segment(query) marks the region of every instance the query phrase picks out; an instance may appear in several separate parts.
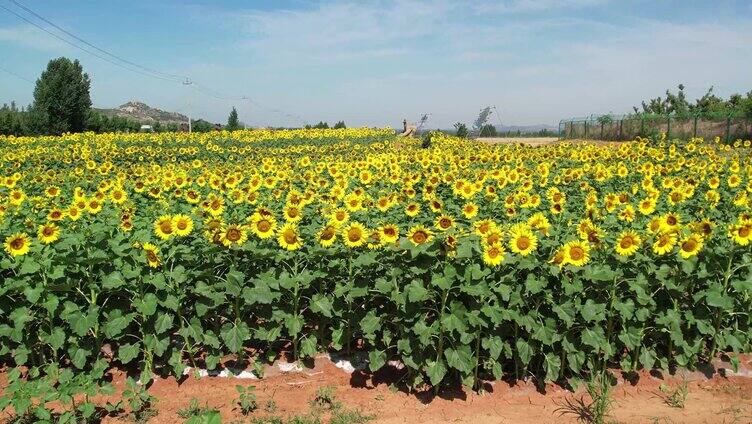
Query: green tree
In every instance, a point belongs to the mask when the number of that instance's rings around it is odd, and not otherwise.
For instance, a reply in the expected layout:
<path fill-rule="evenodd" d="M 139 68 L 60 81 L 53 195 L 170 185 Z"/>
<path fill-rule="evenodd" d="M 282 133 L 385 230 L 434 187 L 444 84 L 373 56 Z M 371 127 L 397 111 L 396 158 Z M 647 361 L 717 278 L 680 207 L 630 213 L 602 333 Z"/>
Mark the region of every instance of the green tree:
<path fill-rule="evenodd" d="M 329 126 L 327 122 L 320 121 L 319 123 L 313 126 L 313 128 L 318 129 L 329 129 Z"/>
<path fill-rule="evenodd" d="M 237 111 L 235 107 L 233 107 L 229 115 L 227 123 L 226 129 L 230 131 L 238 130 L 240 127 Z"/>
<path fill-rule="evenodd" d="M 454 125 L 456 136 L 462 138 L 466 138 L 468 135 L 468 131 L 467 127 L 464 123 L 458 122 L 454 124 Z"/>
<path fill-rule="evenodd" d="M 331 128 L 336 129 L 342 129 L 346 128 L 346 125 L 344 121 L 339 121 Z"/>
<path fill-rule="evenodd" d="M 498 134 L 497 133 L 495 126 L 491 124 L 485 124 L 480 127 L 479 137 L 494 137 Z"/>
<path fill-rule="evenodd" d="M 32 108 L 33 120 L 39 132 L 46 134 L 60 134 L 66 132 L 80 132 L 85 130 L 91 106 L 90 91 L 90 80 L 88 74 L 84 73 L 81 65 L 78 60 L 73 61 L 64 57 L 60 57 L 49 62 L 46 69 L 37 81 L 34 91 L 34 100 Z"/>
<path fill-rule="evenodd" d="M 16 136 L 31 135 L 28 126 L 28 112 L 21 108 L 19 109 L 13 100 L 10 105 L 4 103 L 0 110 L 0 135 L 12 135 Z"/>

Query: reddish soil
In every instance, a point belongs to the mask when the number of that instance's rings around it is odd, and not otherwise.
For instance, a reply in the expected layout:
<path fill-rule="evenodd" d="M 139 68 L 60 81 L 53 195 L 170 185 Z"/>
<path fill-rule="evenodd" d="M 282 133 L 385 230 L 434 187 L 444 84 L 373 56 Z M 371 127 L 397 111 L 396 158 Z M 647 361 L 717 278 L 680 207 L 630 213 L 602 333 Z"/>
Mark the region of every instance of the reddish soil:
<path fill-rule="evenodd" d="M 516 144 L 534 147 L 546 146 L 559 144 L 565 142 L 572 144 L 576 144 L 587 143 L 602 146 L 618 146 L 624 142 L 595 140 L 581 140 L 577 139 L 561 140 L 555 137 L 512 137 L 510 138 L 479 138 L 478 141 L 482 141 L 489 144 Z"/>
<path fill-rule="evenodd" d="M 179 383 L 173 377 L 157 379 L 149 388 L 149 392 L 159 400 L 156 406 L 158 414 L 150 423 L 177 423 L 185 421 L 177 413 L 196 397 L 201 405 L 220 410 L 224 422 L 250 422 L 250 417 L 273 415 L 285 417 L 308 414 L 311 410 L 310 402 L 318 389 L 327 386 L 336 387 L 336 399 L 348 410 L 357 409 L 373 417 L 372 424 L 420 423 L 519 423 L 524 424 L 577 422 L 576 416 L 565 413 L 567 401 L 575 403 L 582 399 L 586 403 L 590 400 L 583 387 L 573 393 L 555 385 L 547 385 L 543 394 L 530 382 L 521 382 L 513 387 L 503 381 L 490 384 L 485 395 L 467 391 L 450 391 L 433 398 L 429 393 L 411 394 L 391 391 L 388 384 L 389 376 L 381 375 L 370 376 L 360 372 L 349 374 L 322 357 L 316 359 L 314 368 L 307 368 L 300 372 L 282 373 L 276 368 L 269 367 L 263 380 L 189 376 Z M 608 422 L 629 423 L 752 423 L 752 355 L 742 357 L 742 368 L 738 374 L 726 377 L 711 371 L 712 377 L 700 372 L 680 372 L 672 376 L 641 372 L 635 384 L 620 378 L 613 390 L 614 405 Z M 256 386 L 259 410 L 244 418 L 237 407 L 236 384 Z M 665 403 L 666 396 L 659 388 L 662 383 L 674 388 L 683 381 L 688 381 L 689 393 L 684 408 L 671 407 Z M 119 394 L 125 387 L 125 373 L 113 371 L 113 382 Z M 273 414 L 263 411 L 268 400 L 273 400 L 277 407 Z M 107 418 L 104 422 L 123 423 L 125 418 Z M 0 374 L 0 387 L 4 386 L 5 378 Z"/>

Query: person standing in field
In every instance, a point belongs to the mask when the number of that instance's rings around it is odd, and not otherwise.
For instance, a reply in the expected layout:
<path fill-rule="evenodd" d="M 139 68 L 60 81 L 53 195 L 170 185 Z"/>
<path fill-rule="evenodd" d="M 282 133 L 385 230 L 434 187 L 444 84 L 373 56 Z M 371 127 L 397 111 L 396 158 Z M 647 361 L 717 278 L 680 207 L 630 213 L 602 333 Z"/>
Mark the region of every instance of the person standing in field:
<path fill-rule="evenodd" d="M 408 125 L 407 120 L 403 118 L 403 131 L 400 135 L 400 136 L 405 137 L 409 136 L 411 137 L 415 135 L 417 128 L 413 125 Z"/>

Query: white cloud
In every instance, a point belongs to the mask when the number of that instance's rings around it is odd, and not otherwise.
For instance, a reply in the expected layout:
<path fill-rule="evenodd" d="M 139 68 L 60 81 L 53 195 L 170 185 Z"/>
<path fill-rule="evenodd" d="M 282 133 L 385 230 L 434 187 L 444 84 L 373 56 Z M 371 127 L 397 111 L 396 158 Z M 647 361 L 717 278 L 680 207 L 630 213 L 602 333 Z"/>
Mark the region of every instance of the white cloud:
<path fill-rule="evenodd" d="M 509 14 L 514 13 L 533 12 L 546 10 L 579 9 L 601 5 L 608 2 L 608 0 L 508 0 L 506 1 L 496 1 L 488 2 L 482 1 L 475 3 L 473 7 L 482 12 L 489 13 L 502 13 Z"/>
<path fill-rule="evenodd" d="M 30 24 L 0 28 L 0 41 L 3 41 L 25 47 L 43 51 L 60 52 L 68 52 L 72 49 L 69 45 L 31 25 Z"/>
<path fill-rule="evenodd" d="M 619 20 L 599 21 L 591 11 L 607 1 L 600 0 L 436 1 L 405 0 L 345 1 L 306 4 L 304 9 L 214 12 L 215 25 L 225 25 L 234 54 L 230 60 L 198 62 L 184 72 L 220 92 L 249 94 L 267 108 L 251 108 L 249 123 L 298 124 L 282 113 L 270 111 L 276 108 L 316 121 L 345 119 L 351 125 L 397 125 L 403 116 L 410 118 L 425 112 L 433 112 L 431 126 L 447 127 L 459 120 L 471 123 L 480 107 L 494 103 L 500 108 L 504 123 L 525 124 L 554 123 L 565 117 L 610 112 L 627 112 L 642 99 L 653 97 L 683 81 L 690 96 L 700 96 L 708 86 L 715 85 L 724 96 L 737 88 L 749 90 L 748 69 L 752 68 L 752 58 L 746 53 L 752 42 L 752 29 L 731 17 L 703 22 L 642 20 L 624 14 Z M 197 113 L 216 120 L 224 120 L 229 105 L 209 99 L 197 103 Z M 227 39 L 217 45 L 228 45 Z"/>

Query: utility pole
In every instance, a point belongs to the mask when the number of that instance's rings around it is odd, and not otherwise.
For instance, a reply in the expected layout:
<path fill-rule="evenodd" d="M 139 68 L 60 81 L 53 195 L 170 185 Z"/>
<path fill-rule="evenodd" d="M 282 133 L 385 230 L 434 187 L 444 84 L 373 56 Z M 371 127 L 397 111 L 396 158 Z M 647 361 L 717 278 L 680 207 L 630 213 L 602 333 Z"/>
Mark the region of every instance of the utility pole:
<path fill-rule="evenodd" d="M 189 135 L 192 131 L 191 106 L 191 95 L 189 90 L 187 104 L 188 102 L 188 125 Z M 192 83 L 190 79 L 186 77 L 185 82 L 184 80 L 183 84 L 189 87 Z"/>

